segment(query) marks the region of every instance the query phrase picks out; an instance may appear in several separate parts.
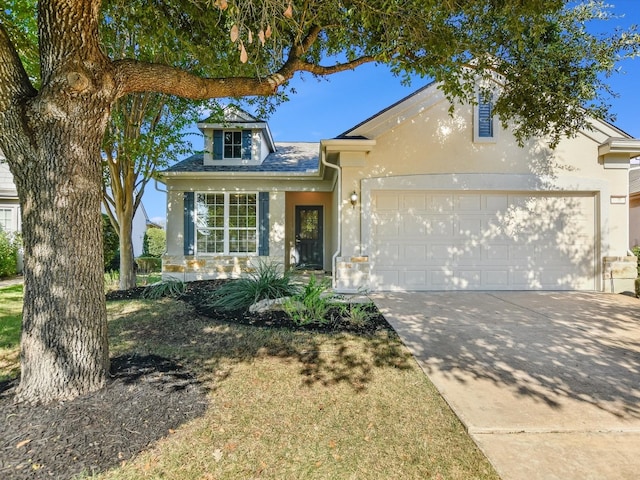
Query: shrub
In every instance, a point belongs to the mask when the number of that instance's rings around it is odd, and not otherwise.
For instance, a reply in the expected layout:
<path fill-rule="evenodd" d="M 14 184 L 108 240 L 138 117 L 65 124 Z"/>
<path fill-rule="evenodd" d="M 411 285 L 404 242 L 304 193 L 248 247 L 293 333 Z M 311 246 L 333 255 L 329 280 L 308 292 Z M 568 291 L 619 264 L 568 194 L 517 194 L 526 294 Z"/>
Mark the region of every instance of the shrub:
<path fill-rule="evenodd" d="M 104 266 L 105 272 L 116 269 L 119 269 L 119 238 L 118 234 L 112 225 L 111 222 L 106 214 L 102 214 L 103 234 L 103 244 Z"/>
<path fill-rule="evenodd" d="M 371 301 L 367 303 L 356 303 L 345 305 L 343 312 L 345 320 L 355 327 L 364 327 L 372 318 L 375 314 L 371 312 L 374 310 L 374 305 Z"/>
<path fill-rule="evenodd" d="M 309 281 L 298 294 L 293 296 L 290 300 L 285 303 L 285 310 L 295 323 L 299 325 L 320 324 L 324 324 L 329 321 L 327 317 L 330 309 L 333 305 L 333 296 L 328 293 L 330 286 L 329 281 L 318 281 L 314 275 L 311 275 Z"/>
<path fill-rule="evenodd" d="M 160 272 L 162 267 L 162 258 L 142 256 L 137 258 L 136 261 L 139 271 L 143 273 L 156 272 Z"/>
<path fill-rule="evenodd" d="M 153 257 L 160 258 L 164 253 L 166 249 L 166 234 L 165 230 L 158 228 L 148 228 L 145 233 L 143 243 L 143 257 Z"/>
<path fill-rule="evenodd" d="M 165 296 L 174 298 L 178 298 L 184 294 L 186 287 L 186 285 L 182 280 L 172 279 L 155 283 L 145 287 L 141 297 L 148 299 L 158 299 Z"/>
<path fill-rule="evenodd" d="M 224 310 L 245 310 L 260 300 L 281 298 L 293 295 L 297 292 L 297 287 L 291 283 L 291 272 L 282 272 L 278 264 L 264 262 L 260 262 L 256 270 L 245 277 L 225 283 L 212 294 L 207 306 Z"/>
<path fill-rule="evenodd" d="M 638 265 L 638 276 L 640 276 L 640 245 L 639 245 L 632 248 L 632 253 L 637 257 Z"/>
<path fill-rule="evenodd" d="M 8 234 L 0 228 L 0 278 L 15 275 L 17 272 L 18 248 L 18 244 L 11 235 Z"/>
<path fill-rule="evenodd" d="M 119 287 L 119 283 L 120 275 L 118 270 L 110 269 L 105 272 L 104 276 L 105 280 L 105 288 L 108 292 L 108 290 L 117 290 Z"/>

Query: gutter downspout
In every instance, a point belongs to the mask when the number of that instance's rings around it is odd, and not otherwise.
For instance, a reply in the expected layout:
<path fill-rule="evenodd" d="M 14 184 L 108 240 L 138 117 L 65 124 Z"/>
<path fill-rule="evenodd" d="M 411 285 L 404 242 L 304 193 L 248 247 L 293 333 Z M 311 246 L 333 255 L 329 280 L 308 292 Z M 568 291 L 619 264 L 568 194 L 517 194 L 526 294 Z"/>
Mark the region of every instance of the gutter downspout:
<path fill-rule="evenodd" d="M 321 163 L 325 166 L 336 170 L 337 176 L 338 214 L 338 224 L 337 228 L 338 242 L 337 248 L 332 257 L 332 289 L 336 290 L 337 258 L 341 255 L 342 233 L 341 234 L 342 227 L 342 196 L 341 173 L 341 168 L 337 165 L 329 163 L 326 159 L 326 151 L 323 146 L 321 153 Z"/>
<path fill-rule="evenodd" d="M 163 193 L 168 193 L 168 190 L 164 190 L 160 188 L 159 189 L 158 182 L 157 178 L 154 178 L 155 187 L 155 191 L 156 190 Z"/>

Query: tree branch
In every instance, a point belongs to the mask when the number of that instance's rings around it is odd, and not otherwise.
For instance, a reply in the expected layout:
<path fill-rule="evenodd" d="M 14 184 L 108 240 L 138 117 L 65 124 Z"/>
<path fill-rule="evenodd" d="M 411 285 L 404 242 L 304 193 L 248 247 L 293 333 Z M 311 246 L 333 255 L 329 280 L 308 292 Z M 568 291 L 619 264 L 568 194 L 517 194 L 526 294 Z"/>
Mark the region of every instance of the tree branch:
<path fill-rule="evenodd" d="M 114 62 L 116 80 L 118 87 L 117 97 L 132 93 L 153 91 L 170 95 L 174 95 L 195 100 L 200 100 L 212 98 L 237 97 L 249 95 L 271 95 L 283 83 L 294 75 L 295 70 L 275 74 L 264 79 L 245 77 L 219 78 L 203 78 L 183 70 L 165 65 L 142 62 L 128 59 Z"/>
<path fill-rule="evenodd" d="M 341 72 L 343 71 L 352 70 L 363 64 L 378 61 L 378 59 L 372 56 L 362 56 L 349 62 L 337 64 L 329 66 L 324 66 L 300 61 L 298 64 L 300 71 L 306 71 L 314 74 L 323 76 Z"/>
<path fill-rule="evenodd" d="M 0 63 L 0 115 L 2 115 L 23 100 L 34 96 L 38 93 L 32 85 L 16 50 L 8 35 L 4 27 L 0 22 L 0 57 L 2 60 Z"/>
<path fill-rule="evenodd" d="M 318 75 L 329 75 L 343 71 L 351 70 L 362 64 L 377 61 L 374 56 L 363 56 L 349 62 L 328 66 L 317 65 L 303 61 L 296 55 L 292 55 L 284 65 L 275 73 L 263 79 L 246 77 L 214 78 L 203 78 L 180 69 L 163 65 L 127 60 L 114 62 L 116 69 L 116 76 L 119 87 L 118 97 L 131 93 L 154 91 L 170 95 L 174 95 L 195 100 L 230 97 L 238 97 L 251 95 L 264 96 L 273 94 L 278 87 L 293 77 L 297 71 L 305 71 Z"/>

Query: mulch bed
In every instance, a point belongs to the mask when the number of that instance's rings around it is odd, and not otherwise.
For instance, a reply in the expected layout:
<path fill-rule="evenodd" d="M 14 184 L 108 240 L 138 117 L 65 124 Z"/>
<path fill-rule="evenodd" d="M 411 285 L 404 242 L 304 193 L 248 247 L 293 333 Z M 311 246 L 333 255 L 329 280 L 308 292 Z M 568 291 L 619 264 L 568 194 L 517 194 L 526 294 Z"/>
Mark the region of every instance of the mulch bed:
<path fill-rule="evenodd" d="M 156 356 L 113 357 L 111 364 L 111 378 L 104 389 L 68 402 L 61 402 L 43 406 L 15 405 L 12 398 L 18 380 L 0 383 L 0 479 L 66 479 L 82 473 L 89 474 L 101 472 L 116 466 L 137 454 L 187 421 L 203 414 L 207 406 L 207 393 L 194 377 L 173 361 Z"/>
<path fill-rule="evenodd" d="M 203 414 L 207 407 L 207 391 L 192 374 L 173 360 L 152 355 L 144 356 L 133 355 L 111 358 L 111 377 L 106 387 L 100 391 L 70 401 L 41 406 L 15 405 L 12 397 L 18 381 L 0 382 L 0 479 L 68 479 L 80 474 L 91 475 L 115 467 L 139 453 L 186 422 Z M 341 317 L 337 309 L 331 312 L 329 321 L 321 325 L 297 326 L 284 312 L 276 311 L 263 314 L 218 311 L 206 306 L 206 300 L 222 281 L 190 282 L 181 300 L 191 303 L 199 313 L 215 320 L 267 328 L 302 328 L 326 332 L 346 331 L 363 334 L 391 328 L 382 315 L 373 307 L 370 312 L 370 321 L 365 325 L 354 325 Z M 144 289 L 139 287 L 131 290 L 110 292 L 106 295 L 108 301 L 140 298 Z"/>

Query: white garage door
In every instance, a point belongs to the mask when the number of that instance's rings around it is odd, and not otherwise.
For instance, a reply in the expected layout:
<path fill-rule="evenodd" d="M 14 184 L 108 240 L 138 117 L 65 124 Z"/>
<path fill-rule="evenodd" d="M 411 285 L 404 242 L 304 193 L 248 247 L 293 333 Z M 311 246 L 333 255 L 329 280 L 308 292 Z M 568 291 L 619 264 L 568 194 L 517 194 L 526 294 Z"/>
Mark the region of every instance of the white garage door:
<path fill-rule="evenodd" d="M 595 196 L 588 193 L 558 193 L 411 191 L 373 191 L 370 224 L 372 288 L 380 290 L 408 289 L 413 290 L 591 290 L 596 289 L 595 237 Z"/>

